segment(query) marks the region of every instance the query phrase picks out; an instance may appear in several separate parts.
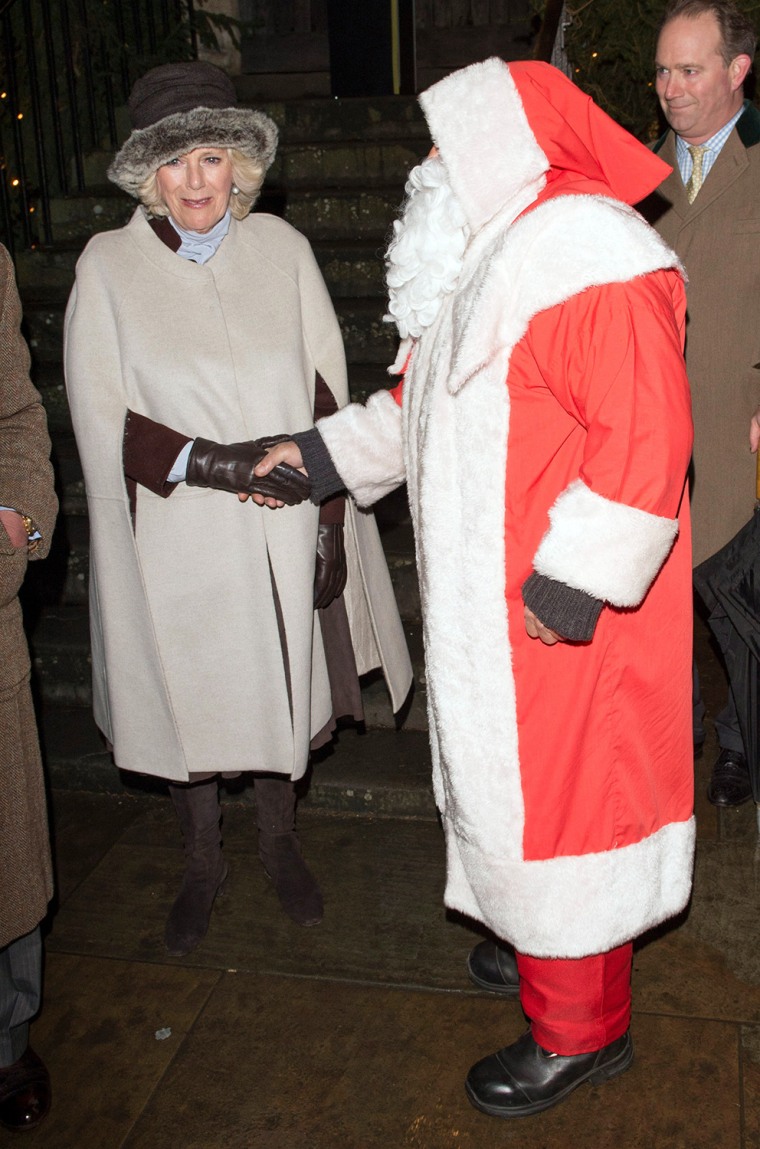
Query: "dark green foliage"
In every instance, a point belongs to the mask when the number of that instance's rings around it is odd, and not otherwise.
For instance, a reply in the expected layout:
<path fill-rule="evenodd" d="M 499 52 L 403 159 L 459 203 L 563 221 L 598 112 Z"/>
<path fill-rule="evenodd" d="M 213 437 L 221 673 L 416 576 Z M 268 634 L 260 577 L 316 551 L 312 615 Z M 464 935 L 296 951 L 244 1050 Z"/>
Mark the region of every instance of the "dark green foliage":
<path fill-rule="evenodd" d="M 645 141 L 655 138 L 662 129 L 654 87 L 654 56 L 657 33 L 666 5 L 666 0 L 568 0 L 567 14 L 571 21 L 565 32 L 565 42 L 575 81 L 615 119 Z M 738 0 L 738 4 L 760 29 L 760 0 Z M 544 0 L 536 0 L 539 13 L 544 9 Z"/>

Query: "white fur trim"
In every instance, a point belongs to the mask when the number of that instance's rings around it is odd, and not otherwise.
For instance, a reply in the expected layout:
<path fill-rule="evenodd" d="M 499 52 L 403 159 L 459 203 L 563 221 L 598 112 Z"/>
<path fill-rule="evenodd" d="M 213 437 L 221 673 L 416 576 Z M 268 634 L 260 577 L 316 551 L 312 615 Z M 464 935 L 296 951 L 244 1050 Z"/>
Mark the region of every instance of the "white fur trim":
<path fill-rule="evenodd" d="M 454 314 L 456 335 L 449 388 L 453 395 L 491 358 L 505 349 L 511 350 L 524 334 L 533 316 L 563 302 L 593 286 L 625 282 L 662 268 L 682 268 L 676 255 L 632 207 L 600 196 L 581 195 L 560 197 L 540 205 L 496 238 L 484 256 L 472 280 L 458 296 Z"/>
<path fill-rule="evenodd" d="M 338 473 L 359 506 L 367 508 L 403 483 L 406 475 L 403 456 L 401 409 L 389 392 L 382 391 L 372 395 L 365 405 L 351 404 L 328 418 L 319 421 L 317 425 Z"/>
<path fill-rule="evenodd" d="M 506 226 L 533 202 L 545 185 L 549 163 L 528 122 L 517 88 L 504 61 L 495 57 L 452 73 L 420 95 L 420 101 L 433 139 L 446 166 L 452 187 L 473 229 L 477 230 L 498 212 Z"/>
<path fill-rule="evenodd" d="M 539 573 L 619 607 L 634 607 L 640 604 L 668 554 L 678 533 L 678 522 L 606 498 L 594 492 L 580 478 L 562 492 L 549 512 L 551 525 L 541 541 L 534 559 L 534 569 Z"/>
<path fill-rule="evenodd" d="M 413 349 L 415 341 L 410 337 L 406 337 L 400 341 L 394 361 L 387 369 L 388 374 L 394 376 L 402 375 Z"/>
<path fill-rule="evenodd" d="M 635 844 L 601 853 L 536 861 L 517 861 L 484 853 L 477 845 L 464 839 L 455 824 L 446 825 L 447 869 L 446 906 L 485 923 L 501 938 L 513 944 L 518 951 L 542 958 L 578 958 L 607 951 L 634 938 L 684 909 L 690 896 L 695 838 L 695 818 L 670 824 Z"/>

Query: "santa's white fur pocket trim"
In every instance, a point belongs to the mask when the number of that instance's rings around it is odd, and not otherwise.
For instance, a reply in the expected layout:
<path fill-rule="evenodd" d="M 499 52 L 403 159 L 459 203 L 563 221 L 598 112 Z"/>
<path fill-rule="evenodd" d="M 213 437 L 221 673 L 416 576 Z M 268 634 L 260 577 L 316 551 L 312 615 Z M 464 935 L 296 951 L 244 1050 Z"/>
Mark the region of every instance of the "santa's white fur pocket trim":
<path fill-rule="evenodd" d="M 678 522 L 606 498 L 594 492 L 580 480 L 576 480 L 557 499 L 549 514 L 551 526 L 544 536 L 535 555 L 534 568 L 538 573 L 578 589 L 618 607 L 635 607 L 641 602 L 668 554 L 678 533 Z"/>

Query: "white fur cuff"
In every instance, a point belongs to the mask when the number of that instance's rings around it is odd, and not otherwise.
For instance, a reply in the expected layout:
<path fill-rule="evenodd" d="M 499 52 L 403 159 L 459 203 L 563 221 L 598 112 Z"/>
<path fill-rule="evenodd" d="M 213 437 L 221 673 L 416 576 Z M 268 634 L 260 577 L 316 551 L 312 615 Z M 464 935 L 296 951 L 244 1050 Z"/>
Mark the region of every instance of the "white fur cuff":
<path fill-rule="evenodd" d="M 603 497 L 593 492 L 580 480 L 576 480 L 557 499 L 549 514 L 551 525 L 541 541 L 534 560 L 534 569 L 539 573 L 619 607 L 635 607 L 641 602 L 667 556 L 678 533 L 678 522 Z"/>
<path fill-rule="evenodd" d="M 406 473 L 403 455 L 401 409 L 389 392 L 381 391 L 370 396 L 366 405 L 350 404 L 334 415 L 319 421 L 317 425 L 335 467 L 348 490 L 360 507 L 369 507 L 405 481 Z"/>

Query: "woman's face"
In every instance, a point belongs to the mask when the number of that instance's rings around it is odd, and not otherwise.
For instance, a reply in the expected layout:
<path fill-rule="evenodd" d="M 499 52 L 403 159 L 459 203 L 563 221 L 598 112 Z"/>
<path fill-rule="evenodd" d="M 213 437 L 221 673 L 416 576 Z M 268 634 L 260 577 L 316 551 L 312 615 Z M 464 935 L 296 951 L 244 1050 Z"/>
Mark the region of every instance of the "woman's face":
<path fill-rule="evenodd" d="M 233 181 L 232 165 L 227 151 L 223 148 L 199 147 L 164 164 L 157 171 L 158 188 L 172 218 L 183 229 L 203 233 L 209 231 L 224 216 L 229 203 Z"/>

